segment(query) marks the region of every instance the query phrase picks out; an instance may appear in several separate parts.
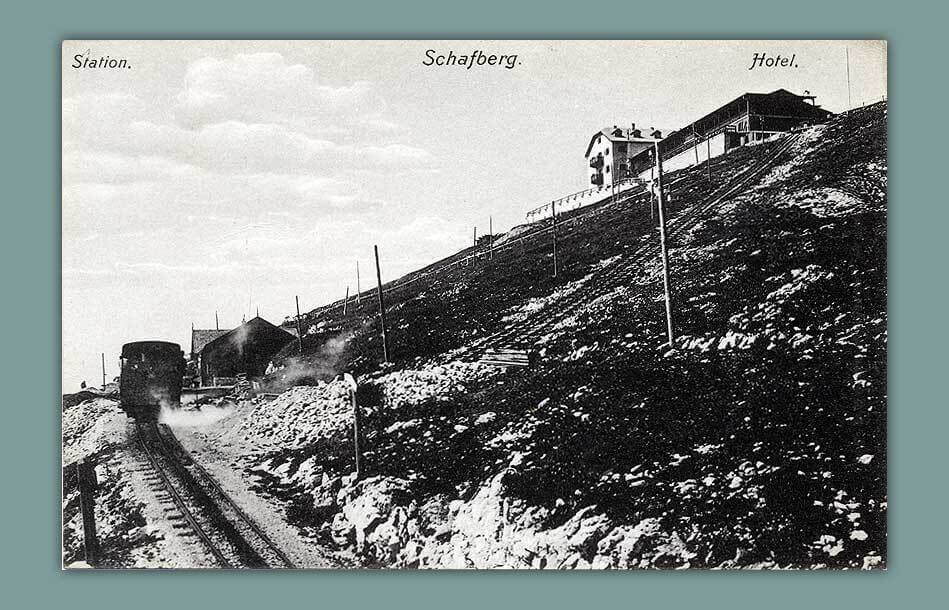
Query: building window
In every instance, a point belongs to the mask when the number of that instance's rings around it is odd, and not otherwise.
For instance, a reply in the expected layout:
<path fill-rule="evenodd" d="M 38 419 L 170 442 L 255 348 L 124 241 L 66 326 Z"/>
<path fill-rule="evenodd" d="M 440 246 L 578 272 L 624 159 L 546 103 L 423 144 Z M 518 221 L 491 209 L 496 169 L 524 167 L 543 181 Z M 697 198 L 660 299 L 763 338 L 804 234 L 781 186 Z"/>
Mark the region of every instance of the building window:
<path fill-rule="evenodd" d="M 606 165 L 605 169 L 605 173 L 607 173 L 607 175 L 610 171 L 610 166 L 608 165 Z"/>
<path fill-rule="evenodd" d="M 610 150 L 611 149 L 607 148 L 604 153 L 607 157 L 609 154 Z"/>

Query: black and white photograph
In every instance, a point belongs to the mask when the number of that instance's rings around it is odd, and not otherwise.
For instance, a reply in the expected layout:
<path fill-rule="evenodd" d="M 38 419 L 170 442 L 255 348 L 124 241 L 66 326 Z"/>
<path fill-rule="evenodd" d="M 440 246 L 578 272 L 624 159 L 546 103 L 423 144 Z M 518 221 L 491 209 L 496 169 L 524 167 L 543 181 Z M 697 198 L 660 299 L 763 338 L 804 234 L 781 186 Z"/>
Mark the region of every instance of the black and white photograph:
<path fill-rule="evenodd" d="M 886 40 L 65 40 L 61 47 L 62 229 L 62 569 L 881 570 L 887 569 L 887 44 Z"/>

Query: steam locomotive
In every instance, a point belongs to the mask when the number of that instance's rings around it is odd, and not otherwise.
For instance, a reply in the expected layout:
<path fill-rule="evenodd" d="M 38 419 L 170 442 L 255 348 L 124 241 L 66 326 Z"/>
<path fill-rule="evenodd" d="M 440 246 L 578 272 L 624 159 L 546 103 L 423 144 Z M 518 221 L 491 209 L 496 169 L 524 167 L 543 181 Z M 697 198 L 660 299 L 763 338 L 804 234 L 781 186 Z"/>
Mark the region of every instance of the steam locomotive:
<path fill-rule="evenodd" d="M 156 422 L 162 407 L 176 407 L 180 405 L 180 401 L 185 364 L 184 354 L 179 344 L 162 341 L 142 341 L 125 344 L 122 349 L 121 360 L 120 391 L 120 406 L 127 415 L 139 421 Z"/>

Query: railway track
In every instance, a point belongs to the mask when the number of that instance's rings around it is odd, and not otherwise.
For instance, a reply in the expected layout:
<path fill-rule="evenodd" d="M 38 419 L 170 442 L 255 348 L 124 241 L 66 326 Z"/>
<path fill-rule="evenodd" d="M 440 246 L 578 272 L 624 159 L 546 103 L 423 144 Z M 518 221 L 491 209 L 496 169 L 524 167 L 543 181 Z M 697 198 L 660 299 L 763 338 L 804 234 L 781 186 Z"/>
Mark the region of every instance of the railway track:
<path fill-rule="evenodd" d="M 659 245 L 656 240 L 649 240 L 629 255 L 623 255 L 611 264 L 595 271 L 583 285 L 579 285 L 559 299 L 515 322 L 499 332 L 482 338 L 472 344 L 463 354 L 482 359 L 497 351 L 528 351 L 544 333 L 549 332 L 552 327 L 573 315 L 590 302 L 630 279 L 638 272 L 646 260 L 659 255 Z M 667 230 L 670 237 L 683 234 L 711 216 L 721 203 L 735 195 L 761 176 L 801 138 L 800 134 L 792 134 L 763 160 L 753 165 L 721 188 L 709 195 L 706 201 L 668 220 Z M 557 308 L 552 313 L 551 307 Z"/>
<path fill-rule="evenodd" d="M 173 526 L 187 529 L 196 536 L 219 567 L 235 569 L 297 568 L 294 564 L 274 542 L 233 500 L 202 465 L 192 458 L 165 424 L 145 423 L 136 422 L 137 439 L 153 471 L 162 492 Z"/>

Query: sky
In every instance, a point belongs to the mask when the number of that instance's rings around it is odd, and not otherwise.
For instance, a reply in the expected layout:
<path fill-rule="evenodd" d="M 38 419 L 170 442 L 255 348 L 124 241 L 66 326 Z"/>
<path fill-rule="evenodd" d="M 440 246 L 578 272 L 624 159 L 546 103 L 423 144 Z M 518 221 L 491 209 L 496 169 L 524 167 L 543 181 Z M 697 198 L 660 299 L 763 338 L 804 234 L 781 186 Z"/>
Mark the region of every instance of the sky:
<path fill-rule="evenodd" d="M 62 52 L 62 266 L 63 390 L 74 391 L 82 380 L 99 385 L 103 352 L 109 379 L 117 374 L 121 344 L 142 339 L 172 340 L 189 350 L 191 326 L 213 329 L 217 310 L 222 328 L 232 328 L 257 314 L 277 324 L 294 313 L 297 294 L 304 312 L 355 290 L 357 259 L 364 291 L 373 286 L 373 244 L 379 247 L 384 282 L 470 245 L 473 225 L 485 234 L 491 215 L 496 234 L 521 223 L 529 209 L 589 186 L 584 151 L 593 133 L 610 125 L 673 128 L 681 127 L 745 92 L 810 91 L 822 106 L 836 113 L 886 96 L 886 45 L 881 42 L 847 41 L 65 41 Z M 432 55 L 517 54 L 515 66 L 424 66 L 429 48 Z M 127 59 L 127 69 L 73 69 L 78 55 Z M 796 67 L 748 69 L 755 53 L 795 57 Z"/>

